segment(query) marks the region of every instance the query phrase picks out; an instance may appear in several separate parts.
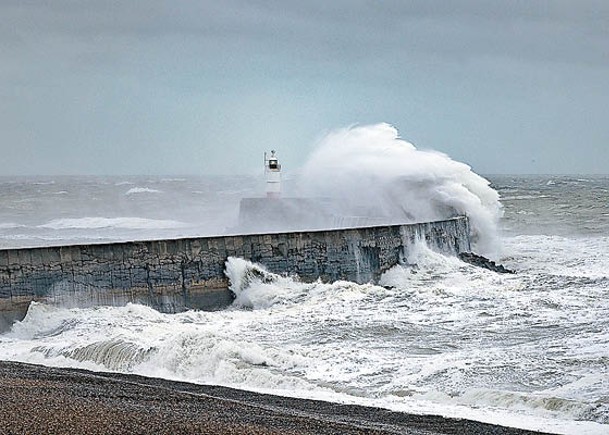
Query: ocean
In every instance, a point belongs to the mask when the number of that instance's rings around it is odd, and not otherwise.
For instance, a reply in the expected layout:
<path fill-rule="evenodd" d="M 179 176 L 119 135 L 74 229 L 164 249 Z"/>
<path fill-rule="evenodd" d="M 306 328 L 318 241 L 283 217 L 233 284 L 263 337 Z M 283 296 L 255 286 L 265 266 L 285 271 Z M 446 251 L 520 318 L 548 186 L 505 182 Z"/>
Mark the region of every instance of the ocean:
<path fill-rule="evenodd" d="M 493 257 L 517 274 L 500 275 L 434 252 L 422 244 L 414 246 L 406 264 L 385 272 L 379 285 L 344 282 L 306 284 L 281 276 L 271 283 L 254 282 L 240 291 L 232 307 L 222 311 L 163 314 L 143 306 L 71 308 L 32 303 L 25 319 L 0 336 L 0 359 L 105 371 L 113 371 L 231 387 L 281 395 L 367 405 L 407 412 L 459 417 L 522 428 L 577 435 L 609 433 L 609 177 L 569 176 L 487 176 L 504 209 L 493 241 Z M 253 177 L 66 177 L 0 178 L 0 248 L 184 237 L 221 234 L 235 231 L 240 198 L 262 194 L 263 182 Z M 252 264 L 234 258 L 228 266 L 234 279 L 245 272 Z"/>

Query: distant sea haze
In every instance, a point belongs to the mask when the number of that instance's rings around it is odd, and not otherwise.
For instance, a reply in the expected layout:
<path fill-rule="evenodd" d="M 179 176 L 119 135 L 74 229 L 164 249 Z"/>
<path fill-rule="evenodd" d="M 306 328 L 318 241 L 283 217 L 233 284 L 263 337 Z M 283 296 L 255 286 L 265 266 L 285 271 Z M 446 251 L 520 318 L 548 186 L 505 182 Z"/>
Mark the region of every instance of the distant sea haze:
<path fill-rule="evenodd" d="M 242 196 L 256 196 L 264 186 L 263 180 L 246 177 L 227 177 L 223 179 L 199 177 L 177 178 L 155 177 L 58 177 L 37 181 L 21 178 L 0 178 L 0 200 L 3 206 L 0 210 L 0 248 L 43 246 L 76 243 L 100 243 L 112 241 L 185 237 L 223 234 L 237 223 L 239 202 Z"/>

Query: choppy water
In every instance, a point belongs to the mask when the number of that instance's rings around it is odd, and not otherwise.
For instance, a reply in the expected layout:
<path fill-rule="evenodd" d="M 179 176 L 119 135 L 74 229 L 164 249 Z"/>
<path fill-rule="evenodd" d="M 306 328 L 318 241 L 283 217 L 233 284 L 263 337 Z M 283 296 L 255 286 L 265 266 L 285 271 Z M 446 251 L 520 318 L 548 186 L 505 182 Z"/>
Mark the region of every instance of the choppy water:
<path fill-rule="evenodd" d="M 0 178 L 0 248 L 58 245 L 68 243 L 97 243 L 124 240 L 138 240 L 150 238 L 169 238 L 221 234 L 237 224 L 239 198 L 258 194 L 263 184 L 255 177 L 177 178 L 130 177 L 115 178 L 93 177 L 72 177 Z"/>
<path fill-rule="evenodd" d="M 433 413 L 561 433 L 609 433 L 609 178 L 563 177 L 489 177 L 501 195 L 504 209 L 501 261 L 520 273 L 513 275 L 500 275 L 473 267 L 418 246 L 408 260 L 417 267 L 396 267 L 384 275 L 380 286 L 344 282 L 304 284 L 280 276 L 268 285 L 255 281 L 240 291 L 234 307 L 222 312 L 189 312 L 169 316 L 141 306 L 70 309 L 33 304 L 25 320 L 0 337 L 0 358 L 93 369 L 130 372 L 194 382 L 219 384 L 279 394 L 366 404 L 410 412 Z M 179 236 L 203 231 L 220 232 L 236 209 L 237 197 L 250 193 L 243 182 L 219 190 L 217 181 L 198 179 L 170 180 L 135 180 L 63 179 L 47 185 L 38 181 L 4 180 L 0 186 L 0 247 L 72 241 Z M 234 259 L 230 272 L 239 277 L 253 265 Z"/>

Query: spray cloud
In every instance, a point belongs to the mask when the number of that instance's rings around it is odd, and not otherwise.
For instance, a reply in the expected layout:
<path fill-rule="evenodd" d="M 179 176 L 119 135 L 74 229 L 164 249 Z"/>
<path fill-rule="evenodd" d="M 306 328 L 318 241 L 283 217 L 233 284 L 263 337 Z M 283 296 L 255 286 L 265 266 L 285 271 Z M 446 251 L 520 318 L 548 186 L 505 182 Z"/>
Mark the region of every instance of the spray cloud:
<path fill-rule="evenodd" d="M 460 214 L 467 214 L 470 219 L 474 244 L 479 252 L 489 255 L 495 252 L 496 227 L 502 211 L 498 193 L 490 187 L 487 180 L 473 172 L 468 165 L 453 160 L 443 153 L 418 149 L 412 144 L 400 138 L 396 128 L 386 123 L 351 127 L 333 131 L 322 139 L 302 169 L 299 185 L 299 194 L 318 197 L 331 197 L 336 214 L 351 215 L 367 214 L 373 217 L 381 217 L 388 223 L 420 222 L 444 219 Z"/>

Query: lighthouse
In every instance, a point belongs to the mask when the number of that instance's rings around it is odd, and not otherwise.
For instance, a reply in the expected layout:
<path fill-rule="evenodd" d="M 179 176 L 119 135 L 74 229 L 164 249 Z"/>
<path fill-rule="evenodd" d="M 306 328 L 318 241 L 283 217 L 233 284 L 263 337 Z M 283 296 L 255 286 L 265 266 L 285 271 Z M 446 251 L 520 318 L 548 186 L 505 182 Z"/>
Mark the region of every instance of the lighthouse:
<path fill-rule="evenodd" d="M 272 149 L 270 157 L 267 158 L 267 152 L 264 153 L 265 172 L 266 178 L 266 190 L 267 198 L 279 198 L 281 194 L 281 167 L 276 156 L 276 152 Z"/>

